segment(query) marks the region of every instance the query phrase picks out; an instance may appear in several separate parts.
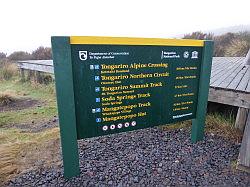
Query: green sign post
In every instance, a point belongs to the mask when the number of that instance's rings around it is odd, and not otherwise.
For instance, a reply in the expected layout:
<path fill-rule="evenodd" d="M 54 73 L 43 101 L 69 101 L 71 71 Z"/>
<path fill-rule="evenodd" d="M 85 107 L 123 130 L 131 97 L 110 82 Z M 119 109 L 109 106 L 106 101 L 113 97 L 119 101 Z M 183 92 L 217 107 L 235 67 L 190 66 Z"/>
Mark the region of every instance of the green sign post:
<path fill-rule="evenodd" d="M 160 39 L 140 38 L 95 37 L 52 37 L 52 45 L 58 107 L 62 148 L 64 168 L 64 174 L 66 179 L 79 174 L 79 161 L 77 140 L 80 139 L 134 130 L 182 121 L 192 119 L 192 130 L 191 139 L 193 143 L 203 139 L 206 109 L 208 95 L 210 74 L 211 68 L 213 43 L 211 41 L 191 40 Z"/>

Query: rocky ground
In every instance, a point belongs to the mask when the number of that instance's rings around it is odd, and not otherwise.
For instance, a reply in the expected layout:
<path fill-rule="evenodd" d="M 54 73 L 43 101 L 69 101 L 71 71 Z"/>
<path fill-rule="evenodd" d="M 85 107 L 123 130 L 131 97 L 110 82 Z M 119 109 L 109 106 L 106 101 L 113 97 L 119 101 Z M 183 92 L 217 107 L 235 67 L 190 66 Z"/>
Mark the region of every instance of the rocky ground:
<path fill-rule="evenodd" d="M 80 176 L 67 180 L 63 178 L 62 166 L 58 167 L 42 168 L 39 170 L 32 170 L 27 173 L 24 173 L 8 182 L 6 186 L 215 186 L 250 186 L 250 174 L 235 169 L 236 162 L 238 155 L 240 145 L 213 134 L 206 134 L 204 141 L 194 144 L 190 143 L 190 131 L 184 129 L 164 131 L 159 128 L 150 128 L 131 132 L 83 140 L 79 141 L 80 167 L 81 172 Z"/>

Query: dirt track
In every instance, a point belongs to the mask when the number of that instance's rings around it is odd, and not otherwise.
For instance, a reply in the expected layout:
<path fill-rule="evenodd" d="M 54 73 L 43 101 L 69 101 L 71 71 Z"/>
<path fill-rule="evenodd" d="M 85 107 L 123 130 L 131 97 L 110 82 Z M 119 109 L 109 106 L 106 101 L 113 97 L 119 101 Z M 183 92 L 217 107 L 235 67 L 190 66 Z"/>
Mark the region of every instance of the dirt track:
<path fill-rule="evenodd" d="M 38 105 L 38 106 L 42 103 L 37 100 L 32 99 L 28 98 L 24 98 L 20 99 L 16 99 L 16 100 L 12 102 L 7 105 L 0 105 L 0 112 L 12 111 L 13 110 L 15 111 L 24 109 L 32 107 Z"/>

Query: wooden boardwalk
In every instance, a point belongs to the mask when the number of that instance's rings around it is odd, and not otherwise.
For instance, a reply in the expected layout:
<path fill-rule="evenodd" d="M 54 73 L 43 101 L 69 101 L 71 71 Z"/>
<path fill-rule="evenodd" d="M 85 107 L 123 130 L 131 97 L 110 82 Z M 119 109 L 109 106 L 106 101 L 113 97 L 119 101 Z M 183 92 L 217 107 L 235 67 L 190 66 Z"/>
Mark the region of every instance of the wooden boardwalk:
<path fill-rule="evenodd" d="M 210 79 L 209 100 L 210 101 L 229 105 L 246 108 L 250 109 L 250 66 L 245 64 L 245 57 L 214 57 L 212 64 L 212 70 Z"/>
<path fill-rule="evenodd" d="M 219 88 L 236 91 L 245 92 L 250 92 L 250 67 L 249 65 L 245 65 L 245 57 L 214 57 L 213 59 L 211 76 L 210 79 L 210 87 L 215 88 Z"/>

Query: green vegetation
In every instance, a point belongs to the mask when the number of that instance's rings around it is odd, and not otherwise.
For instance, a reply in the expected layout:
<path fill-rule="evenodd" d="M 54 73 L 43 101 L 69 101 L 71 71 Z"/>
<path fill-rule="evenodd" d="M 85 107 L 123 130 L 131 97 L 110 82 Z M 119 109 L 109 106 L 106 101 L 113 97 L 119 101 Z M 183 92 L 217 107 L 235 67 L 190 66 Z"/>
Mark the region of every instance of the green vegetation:
<path fill-rule="evenodd" d="M 1 79 L 4 80 L 9 80 L 15 76 L 16 76 L 18 72 L 17 70 L 17 66 L 15 64 L 11 63 L 10 63 L 6 61 L 6 62 L 1 63 L 0 76 L 0 81 Z"/>
<path fill-rule="evenodd" d="M 12 79 L 14 80 L 6 81 L 1 81 L 0 84 L 0 92 L 7 91 L 5 90 L 11 91 L 14 93 L 18 96 L 28 96 L 35 99 L 40 99 L 46 101 L 54 101 L 55 103 L 55 95 L 54 84 L 45 85 L 32 83 L 28 82 L 22 82 L 18 79 Z"/>
<path fill-rule="evenodd" d="M 227 33 L 219 36 L 215 36 L 211 33 L 203 33 L 199 31 L 197 32 L 192 32 L 194 33 L 184 35 L 183 39 L 191 39 L 210 40 L 214 40 L 215 44 L 214 49 L 214 56 L 220 57 L 227 56 L 231 56 L 235 57 L 246 56 L 247 53 L 250 48 L 250 32 L 229 33 Z"/>
<path fill-rule="evenodd" d="M 57 115 L 57 110 L 56 106 L 54 86 L 51 84 L 48 85 L 34 84 L 28 82 L 22 83 L 18 81 L 16 83 L 13 79 L 12 81 L 4 81 L 0 82 L 0 92 L 6 92 L 6 90 L 15 94 L 17 98 L 23 99 L 28 98 L 34 99 L 35 100 L 39 100 L 39 106 L 41 107 L 34 107 L 21 110 L 17 111 L 13 110 L 0 113 L 0 127 L 5 126 L 9 124 L 39 122 L 45 121 L 50 119 L 54 117 L 53 116 Z"/>
<path fill-rule="evenodd" d="M 10 61 L 27 60 L 48 60 L 52 59 L 52 52 L 50 47 L 45 47 L 41 46 L 39 47 L 31 53 L 30 53 L 23 51 L 16 51 L 12 53 L 8 56 L 5 53 L 1 52 L 0 53 L 0 60 L 3 59 L 8 59 Z"/>
<path fill-rule="evenodd" d="M 32 127 L 41 125 L 42 123 L 46 123 L 52 119 L 57 115 L 57 110 L 55 98 L 55 91 L 53 83 L 45 85 L 29 82 L 21 82 L 18 77 L 13 77 L 9 80 L 1 80 L 0 83 L 0 98 L 4 103 L 7 100 L 11 100 L 15 97 L 15 101 L 26 100 L 30 99 L 38 101 L 36 105 L 25 108 L 21 110 L 17 109 L 9 110 L 0 112 L 0 185 L 11 177 L 31 168 L 39 167 L 38 160 L 42 165 L 47 166 L 52 165 L 56 166 L 60 163 L 59 154 L 59 127 L 44 129 L 42 131 L 36 132 L 23 131 L 21 127 L 28 124 Z M 14 126 L 19 124 L 19 127 Z M 6 105 L 7 109 L 8 105 Z"/>
<path fill-rule="evenodd" d="M 235 121 L 235 117 L 233 115 L 221 114 L 216 112 L 214 113 L 208 113 L 206 119 L 205 132 L 208 133 L 217 134 L 215 135 L 220 136 L 226 139 L 230 139 L 231 141 L 240 142 L 241 142 L 242 137 L 242 133 L 238 130 L 234 128 Z M 191 128 L 191 120 L 187 121 L 179 122 L 177 124 L 173 124 L 161 126 L 163 130 L 184 129 Z"/>
<path fill-rule="evenodd" d="M 10 93 L 6 92 L 0 92 L 0 106 L 5 106 L 10 104 L 11 103 L 15 102 L 16 98 Z"/>

